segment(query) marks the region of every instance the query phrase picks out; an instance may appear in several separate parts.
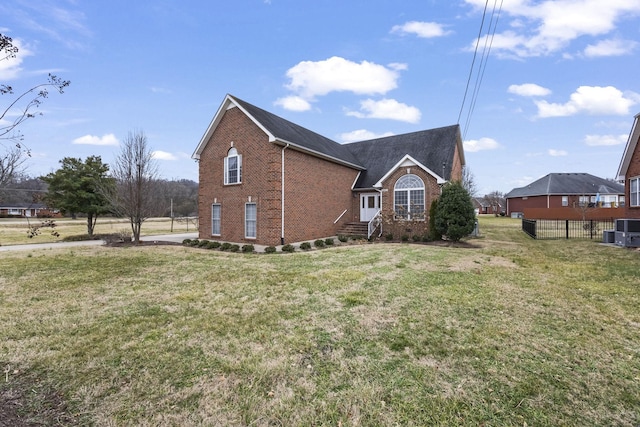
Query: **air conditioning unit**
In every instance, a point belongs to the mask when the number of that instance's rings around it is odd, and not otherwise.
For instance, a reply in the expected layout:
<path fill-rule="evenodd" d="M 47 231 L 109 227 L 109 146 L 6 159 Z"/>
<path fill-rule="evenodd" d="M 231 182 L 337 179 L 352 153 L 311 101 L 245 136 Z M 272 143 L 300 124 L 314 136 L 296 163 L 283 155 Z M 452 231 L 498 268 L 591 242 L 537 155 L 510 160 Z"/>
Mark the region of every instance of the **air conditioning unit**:
<path fill-rule="evenodd" d="M 603 233 L 603 243 L 608 243 L 612 244 L 615 243 L 615 230 L 604 230 Z"/>
<path fill-rule="evenodd" d="M 640 247 L 640 219 L 617 219 L 615 222 L 615 229 L 614 244 L 625 247 Z"/>

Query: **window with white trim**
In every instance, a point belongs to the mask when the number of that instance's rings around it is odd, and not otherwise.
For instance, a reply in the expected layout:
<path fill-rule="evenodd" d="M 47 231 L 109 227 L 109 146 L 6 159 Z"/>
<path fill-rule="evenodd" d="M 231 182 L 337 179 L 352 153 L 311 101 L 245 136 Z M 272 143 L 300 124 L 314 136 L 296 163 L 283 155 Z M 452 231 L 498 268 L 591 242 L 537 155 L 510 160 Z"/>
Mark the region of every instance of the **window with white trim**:
<path fill-rule="evenodd" d="M 224 158 L 224 184 L 237 184 L 241 183 L 242 173 L 242 156 L 237 152 L 236 148 L 233 147 L 228 150 L 227 157 Z"/>
<path fill-rule="evenodd" d="M 636 207 L 640 206 L 640 177 L 630 179 L 630 207 Z"/>
<path fill-rule="evenodd" d="M 245 238 L 256 238 L 257 224 L 257 207 L 256 203 L 245 203 Z"/>
<path fill-rule="evenodd" d="M 424 182 L 418 176 L 411 174 L 407 174 L 397 180 L 394 189 L 394 210 L 396 218 L 409 219 L 424 219 L 425 205 L 425 189 Z"/>
<path fill-rule="evenodd" d="M 212 206 L 212 215 L 211 234 L 215 236 L 220 236 L 221 232 L 221 205 L 215 202 Z"/>
<path fill-rule="evenodd" d="M 563 207 L 567 207 L 569 204 L 568 196 L 562 196 L 562 205 Z"/>

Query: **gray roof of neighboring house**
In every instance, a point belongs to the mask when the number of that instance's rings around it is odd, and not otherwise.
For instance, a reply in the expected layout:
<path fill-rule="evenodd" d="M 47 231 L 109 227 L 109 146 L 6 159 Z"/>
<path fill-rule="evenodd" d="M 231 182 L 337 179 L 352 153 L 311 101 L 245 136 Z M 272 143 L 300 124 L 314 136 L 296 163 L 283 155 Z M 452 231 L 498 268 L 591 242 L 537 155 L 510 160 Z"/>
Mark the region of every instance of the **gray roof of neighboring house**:
<path fill-rule="evenodd" d="M 240 99 L 232 96 L 233 99 L 275 137 L 280 141 L 292 143 L 303 148 L 322 155 L 348 163 L 359 168 L 364 168 L 361 161 L 355 157 L 345 146 L 267 111 L 255 106 Z"/>
<path fill-rule="evenodd" d="M 344 145 L 366 166 L 366 170 L 362 172 L 354 188 L 371 188 L 388 172 L 407 155 L 411 157 L 445 180 L 449 179 L 456 148 L 460 138 L 459 125 L 450 126 L 364 141 L 347 144 Z"/>
<path fill-rule="evenodd" d="M 523 197 L 546 195 L 594 195 L 598 193 L 603 194 L 624 194 L 624 186 L 616 182 L 597 177 L 587 173 L 551 173 L 526 186 L 513 189 L 505 196 L 506 198 Z"/>

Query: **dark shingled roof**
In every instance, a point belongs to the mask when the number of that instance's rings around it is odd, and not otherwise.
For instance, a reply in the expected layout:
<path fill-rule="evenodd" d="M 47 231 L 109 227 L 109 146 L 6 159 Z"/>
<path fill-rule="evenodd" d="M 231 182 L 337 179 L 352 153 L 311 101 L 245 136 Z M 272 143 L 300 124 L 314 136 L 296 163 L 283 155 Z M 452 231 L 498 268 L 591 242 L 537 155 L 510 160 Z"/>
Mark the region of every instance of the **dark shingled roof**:
<path fill-rule="evenodd" d="M 512 190 L 505 196 L 506 198 L 523 197 L 546 195 L 594 195 L 598 193 L 603 194 L 624 194 L 624 186 L 618 183 L 594 176 L 587 173 L 551 173 L 524 187 L 516 188 Z"/>
<path fill-rule="evenodd" d="M 451 173 L 451 169 L 457 143 L 460 137 L 458 124 L 450 126 L 358 142 L 345 145 L 366 168 L 360 175 L 355 187 L 363 189 L 372 187 L 403 158 L 408 155 L 445 180 L 449 180 Z M 445 167 L 443 177 L 443 163 Z"/>
<path fill-rule="evenodd" d="M 270 133 L 279 140 L 293 144 L 305 149 L 319 154 L 351 165 L 359 169 L 363 169 L 364 167 L 361 161 L 352 154 L 345 146 L 296 124 L 230 95 L 230 97 L 244 109 L 263 126 Z"/>

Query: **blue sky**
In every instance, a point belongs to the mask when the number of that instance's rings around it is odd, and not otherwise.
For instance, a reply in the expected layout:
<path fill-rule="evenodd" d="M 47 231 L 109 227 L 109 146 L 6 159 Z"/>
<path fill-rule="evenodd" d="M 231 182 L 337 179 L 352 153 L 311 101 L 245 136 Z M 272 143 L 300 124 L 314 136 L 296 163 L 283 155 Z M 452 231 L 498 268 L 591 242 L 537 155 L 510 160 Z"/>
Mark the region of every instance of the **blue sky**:
<path fill-rule="evenodd" d="M 552 172 L 587 172 L 605 178 L 614 178 L 635 114 L 640 112 L 640 89 L 637 76 L 640 65 L 640 3 L 636 0 L 338 0 L 243 0 L 227 1 L 157 0 L 151 1 L 13 0 L 0 4 L 0 31 L 12 38 L 21 51 L 16 59 L 0 61 L 0 81 L 22 90 L 44 81 L 49 71 L 72 82 L 64 94 L 51 93 L 39 110 L 43 113 L 21 127 L 33 156 L 26 163 L 28 175 L 37 176 L 57 169 L 60 158 L 99 155 L 110 164 L 129 131 L 143 130 L 156 156 L 162 177 L 199 179 L 191 155 L 227 92 L 336 141 L 345 142 L 451 125 L 460 122 L 464 139 L 466 160 L 481 195 L 495 190 L 506 192 Z M 477 44 L 479 47 L 463 109 L 463 100 Z M 10 98 L 5 95 L 0 101 L 6 106 Z M 488 6 L 481 32 L 484 5 Z M 489 57 L 482 55 L 490 45 Z M 474 89 L 481 74 L 479 90 Z"/>

